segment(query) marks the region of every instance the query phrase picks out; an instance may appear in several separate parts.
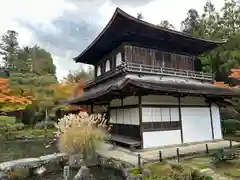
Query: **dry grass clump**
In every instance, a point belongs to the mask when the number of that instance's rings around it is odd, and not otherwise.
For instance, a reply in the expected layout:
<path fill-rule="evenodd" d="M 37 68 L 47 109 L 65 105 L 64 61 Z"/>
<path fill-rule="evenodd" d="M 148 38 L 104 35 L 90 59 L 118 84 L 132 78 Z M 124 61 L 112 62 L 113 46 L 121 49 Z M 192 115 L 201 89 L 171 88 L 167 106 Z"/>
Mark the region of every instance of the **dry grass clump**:
<path fill-rule="evenodd" d="M 57 136 L 59 140 L 58 145 L 59 150 L 62 152 L 70 154 L 82 153 L 84 155 L 91 152 L 95 151 L 97 147 L 99 147 L 105 140 L 109 138 L 109 134 L 108 131 L 110 130 L 107 126 L 107 121 L 105 117 L 105 115 L 97 114 L 88 115 L 88 114 L 84 112 L 80 112 L 79 114 L 71 114 L 67 115 L 60 119 L 59 118 L 59 122 L 55 125 L 57 129 Z"/>

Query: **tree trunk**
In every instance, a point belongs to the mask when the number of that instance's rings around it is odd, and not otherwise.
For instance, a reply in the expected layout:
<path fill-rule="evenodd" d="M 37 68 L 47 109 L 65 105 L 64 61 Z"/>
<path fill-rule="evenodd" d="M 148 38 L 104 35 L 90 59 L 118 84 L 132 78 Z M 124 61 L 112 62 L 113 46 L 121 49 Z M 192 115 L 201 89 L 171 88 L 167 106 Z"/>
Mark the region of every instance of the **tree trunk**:
<path fill-rule="evenodd" d="M 47 139 L 47 125 L 48 115 L 48 111 L 46 107 L 45 112 L 45 118 L 44 131 L 44 147 L 48 146 L 47 145 L 47 141 L 46 143 Z"/>

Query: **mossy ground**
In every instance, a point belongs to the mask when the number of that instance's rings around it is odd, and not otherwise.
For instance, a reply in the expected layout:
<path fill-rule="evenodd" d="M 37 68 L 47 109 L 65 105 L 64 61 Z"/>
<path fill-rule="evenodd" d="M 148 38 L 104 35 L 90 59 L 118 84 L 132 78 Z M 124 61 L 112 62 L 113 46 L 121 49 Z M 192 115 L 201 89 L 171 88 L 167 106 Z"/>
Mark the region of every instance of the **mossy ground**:
<path fill-rule="evenodd" d="M 188 159 L 181 162 L 183 164 L 188 166 L 195 167 L 199 169 L 212 168 L 215 172 L 224 176 L 226 176 L 230 178 L 239 177 L 240 177 L 240 159 L 231 160 L 219 163 L 218 164 L 214 166 L 211 164 L 212 158 L 208 156 L 209 157 L 205 156 L 206 157 L 199 157 L 191 159 Z"/>

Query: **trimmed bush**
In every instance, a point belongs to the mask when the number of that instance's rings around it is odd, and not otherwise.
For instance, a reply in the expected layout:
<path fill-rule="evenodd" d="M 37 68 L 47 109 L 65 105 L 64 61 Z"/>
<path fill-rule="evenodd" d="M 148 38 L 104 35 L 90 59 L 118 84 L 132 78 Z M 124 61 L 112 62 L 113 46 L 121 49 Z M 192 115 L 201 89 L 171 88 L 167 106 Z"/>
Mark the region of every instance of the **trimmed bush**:
<path fill-rule="evenodd" d="M 22 130 L 24 128 L 24 124 L 22 123 L 16 123 L 16 118 L 14 117 L 4 116 L 0 116 L 0 131 L 3 132 L 8 132 Z"/>
<path fill-rule="evenodd" d="M 45 121 L 41 121 L 41 122 L 36 123 L 35 128 L 36 129 L 44 129 L 45 127 Z M 51 129 L 55 127 L 55 122 L 53 121 L 47 121 L 46 124 L 48 129 Z"/>

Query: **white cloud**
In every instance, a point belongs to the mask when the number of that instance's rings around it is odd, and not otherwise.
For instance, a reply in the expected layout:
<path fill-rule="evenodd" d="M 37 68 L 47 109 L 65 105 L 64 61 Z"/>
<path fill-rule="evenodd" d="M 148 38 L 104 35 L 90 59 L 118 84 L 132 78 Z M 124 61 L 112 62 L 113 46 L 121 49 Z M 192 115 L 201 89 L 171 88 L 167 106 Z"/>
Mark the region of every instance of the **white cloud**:
<path fill-rule="evenodd" d="M 169 20 L 178 30 L 180 27 L 180 22 L 186 18 L 187 11 L 191 8 L 193 8 L 201 12 L 206 1 L 206 0 L 157 0 L 153 0 L 143 1 L 139 0 L 137 4 L 134 0 L 104 0 L 106 1 L 95 0 L 91 1 L 87 0 L 0 0 L 0 20 L 1 24 L 0 29 L 0 35 L 10 29 L 16 30 L 19 34 L 20 45 L 34 44 L 37 43 L 43 46 L 49 50 L 53 56 L 55 64 L 57 68 L 57 76 L 61 78 L 67 74 L 69 70 L 75 70 L 80 67 L 73 62 L 72 57 L 76 55 L 76 49 L 80 53 L 103 28 L 109 21 L 117 5 L 129 14 L 135 16 L 140 12 L 144 15 L 144 20 L 156 24 L 160 23 L 161 20 Z M 19 20 L 41 29 L 41 31 L 34 32 L 25 26 L 19 24 Z M 211 0 L 218 10 L 223 4 L 224 0 Z M 48 36 L 36 36 L 38 32 L 47 33 L 51 32 Z M 55 36 L 55 41 L 46 40 L 47 37 L 51 38 L 51 33 Z M 65 41 L 67 45 L 72 42 L 72 46 L 67 47 L 56 43 L 64 43 Z M 69 28 L 69 32 L 62 32 L 67 30 L 66 26 L 71 25 L 73 26 Z M 75 33 L 71 35 L 71 28 L 75 28 Z M 79 29 L 75 26 L 78 24 L 85 23 L 84 26 L 79 25 Z M 62 38 L 62 41 L 57 41 L 57 38 Z M 67 20 L 72 23 L 67 24 Z M 83 33 L 88 33 L 88 37 Z M 78 36 L 74 41 L 74 39 L 77 34 Z M 74 45 L 75 49 L 71 49 Z M 66 23 L 64 28 L 64 23 Z"/>

